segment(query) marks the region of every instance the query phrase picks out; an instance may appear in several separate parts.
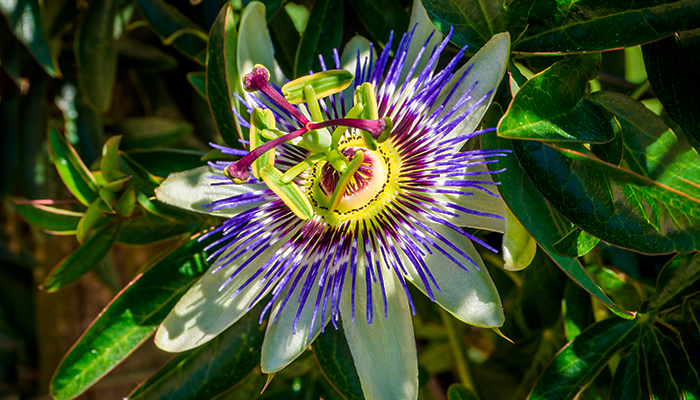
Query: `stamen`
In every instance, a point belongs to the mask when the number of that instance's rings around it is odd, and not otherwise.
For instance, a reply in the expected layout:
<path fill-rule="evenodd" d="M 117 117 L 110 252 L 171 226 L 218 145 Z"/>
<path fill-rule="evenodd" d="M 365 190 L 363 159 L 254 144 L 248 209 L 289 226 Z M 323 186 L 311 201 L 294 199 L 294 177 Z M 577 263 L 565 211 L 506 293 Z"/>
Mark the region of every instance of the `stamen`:
<path fill-rule="evenodd" d="M 304 125 L 308 123 L 308 119 L 295 107 L 290 103 L 269 84 L 269 71 L 262 65 L 256 64 L 252 71 L 243 77 L 244 89 L 249 92 L 261 91 L 275 103 L 281 107 Z"/>

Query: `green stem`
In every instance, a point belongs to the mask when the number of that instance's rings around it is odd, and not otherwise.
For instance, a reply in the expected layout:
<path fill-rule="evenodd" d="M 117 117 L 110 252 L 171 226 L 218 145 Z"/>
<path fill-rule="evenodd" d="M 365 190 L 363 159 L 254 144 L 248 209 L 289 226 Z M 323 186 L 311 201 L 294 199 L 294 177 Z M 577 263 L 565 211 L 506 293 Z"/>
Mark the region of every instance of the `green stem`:
<path fill-rule="evenodd" d="M 442 320 L 448 335 L 449 341 L 454 353 L 456 361 L 460 380 L 463 385 L 473 391 L 475 391 L 474 384 L 470 374 L 468 361 L 466 355 L 466 350 L 463 342 L 457 329 L 454 318 L 446 311 L 442 307 L 438 307 L 442 318 Z"/>
<path fill-rule="evenodd" d="M 648 79 L 647 79 L 636 88 L 630 95 L 633 99 L 638 100 L 647 90 L 650 86 L 650 83 Z"/>

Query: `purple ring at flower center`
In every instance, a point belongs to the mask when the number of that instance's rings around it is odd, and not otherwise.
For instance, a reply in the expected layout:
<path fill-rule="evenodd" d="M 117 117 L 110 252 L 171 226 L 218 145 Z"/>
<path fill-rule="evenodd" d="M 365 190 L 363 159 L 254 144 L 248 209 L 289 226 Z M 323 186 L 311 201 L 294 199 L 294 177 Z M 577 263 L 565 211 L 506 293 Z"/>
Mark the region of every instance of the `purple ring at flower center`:
<path fill-rule="evenodd" d="M 370 184 L 374 175 L 373 168 L 375 161 L 371 153 L 366 150 L 355 147 L 346 147 L 340 151 L 347 159 L 351 160 L 355 155 L 358 150 L 364 150 L 364 160 L 348 185 L 343 197 L 351 196 L 360 192 Z M 337 170 L 330 165 L 330 163 L 326 163 L 322 168 L 320 182 L 320 186 L 324 193 L 330 196 L 337 186 L 340 176 Z"/>

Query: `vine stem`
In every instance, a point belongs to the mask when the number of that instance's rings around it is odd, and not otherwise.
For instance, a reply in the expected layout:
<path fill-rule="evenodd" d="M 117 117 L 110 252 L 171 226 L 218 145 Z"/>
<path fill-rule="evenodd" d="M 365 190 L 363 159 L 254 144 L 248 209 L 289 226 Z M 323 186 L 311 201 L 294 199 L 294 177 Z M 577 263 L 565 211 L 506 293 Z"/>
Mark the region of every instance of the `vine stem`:
<path fill-rule="evenodd" d="M 463 342 L 460 337 L 454 318 L 446 311 L 441 307 L 438 306 L 442 320 L 448 335 L 449 341 L 454 353 L 457 365 L 459 378 L 462 384 L 466 387 L 475 392 L 476 391 L 474 385 L 470 372 L 468 361 L 466 355 L 466 350 Z"/>

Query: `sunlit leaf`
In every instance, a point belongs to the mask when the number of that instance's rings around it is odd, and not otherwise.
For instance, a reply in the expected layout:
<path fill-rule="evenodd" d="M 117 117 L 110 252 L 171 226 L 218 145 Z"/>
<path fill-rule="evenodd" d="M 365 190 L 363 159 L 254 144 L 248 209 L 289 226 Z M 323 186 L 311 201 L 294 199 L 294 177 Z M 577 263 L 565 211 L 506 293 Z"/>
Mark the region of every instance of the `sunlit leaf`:
<path fill-rule="evenodd" d="M 199 242 L 195 239 L 177 245 L 149 262 L 146 272 L 136 277 L 105 309 L 89 327 L 64 358 L 52 378 L 50 392 L 53 397 L 58 400 L 75 398 L 115 367 L 144 342 L 155 330 L 178 300 L 207 268 L 203 249 L 208 242 Z"/>
<path fill-rule="evenodd" d="M 564 298 L 562 306 L 562 310 L 564 318 L 564 329 L 567 340 L 570 341 L 577 337 L 579 334 L 594 322 L 594 317 L 592 307 L 590 294 L 577 285 L 568 280 L 564 292 Z"/>
<path fill-rule="evenodd" d="M 79 157 L 72 146 L 62 137 L 54 127 L 50 127 L 48 139 L 49 147 L 54 163 L 63 182 L 71 193 L 83 204 L 88 206 L 98 197 L 97 190 L 97 184 L 95 179 Z"/>
<path fill-rule="evenodd" d="M 575 227 L 570 231 L 559 241 L 553 244 L 553 247 L 556 252 L 567 257 L 580 257 L 591 251 L 600 241 L 599 239 L 589 235 L 579 228 Z"/>
<path fill-rule="evenodd" d="M 83 214 L 49 206 L 40 204 L 24 203 L 15 204 L 15 209 L 27 222 L 51 233 L 67 235 L 75 234 L 78 224 Z"/>
<path fill-rule="evenodd" d="M 700 278 L 700 255 L 683 254 L 679 254 L 672 259 L 664 268 L 658 278 L 657 282 L 655 296 L 649 301 L 648 310 L 653 311 L 672 307 L 681 303 L 684 296 L 700 291 L 700 284 L 698 281 Z"/>

